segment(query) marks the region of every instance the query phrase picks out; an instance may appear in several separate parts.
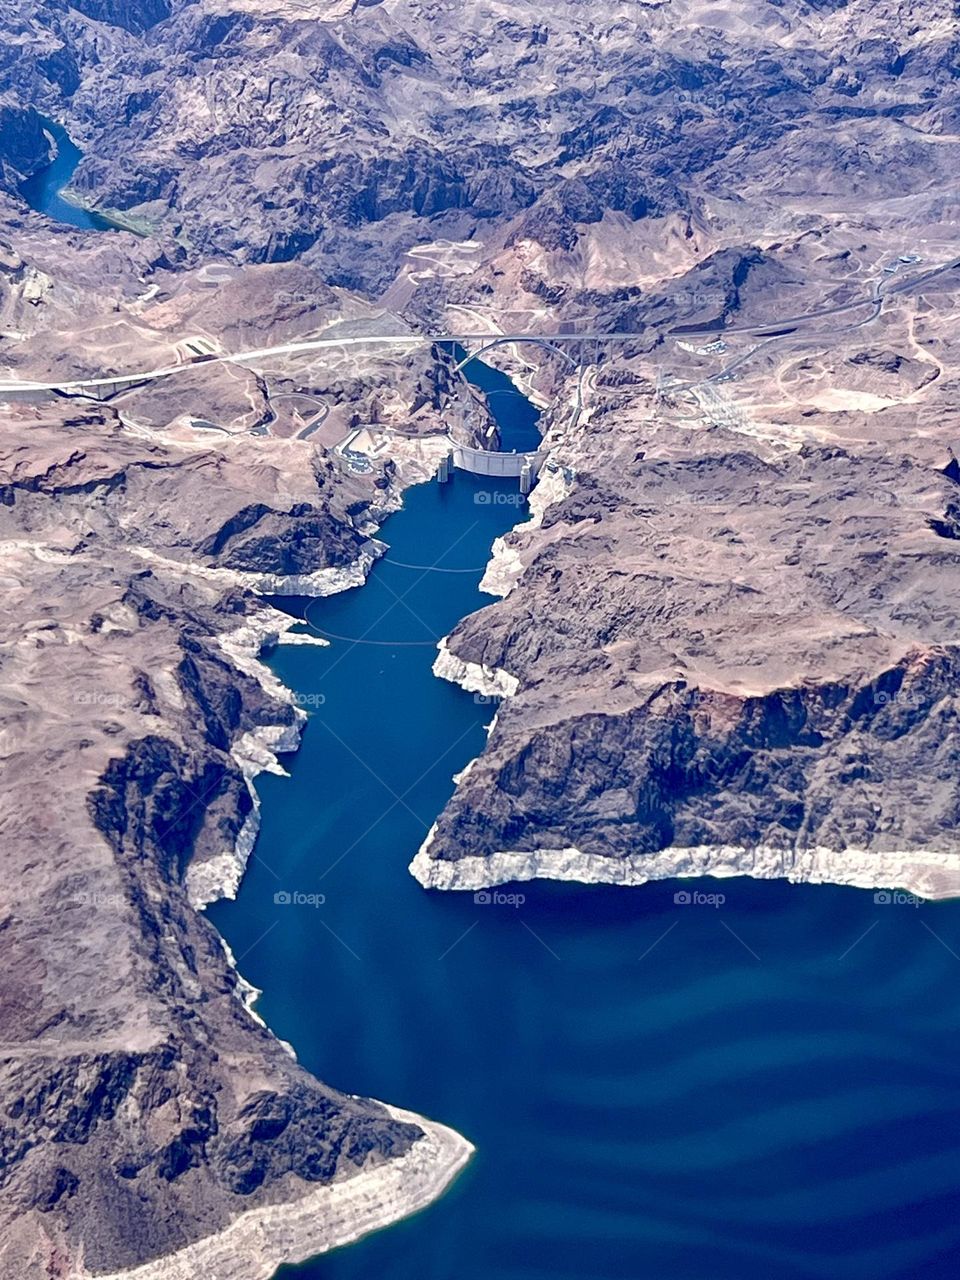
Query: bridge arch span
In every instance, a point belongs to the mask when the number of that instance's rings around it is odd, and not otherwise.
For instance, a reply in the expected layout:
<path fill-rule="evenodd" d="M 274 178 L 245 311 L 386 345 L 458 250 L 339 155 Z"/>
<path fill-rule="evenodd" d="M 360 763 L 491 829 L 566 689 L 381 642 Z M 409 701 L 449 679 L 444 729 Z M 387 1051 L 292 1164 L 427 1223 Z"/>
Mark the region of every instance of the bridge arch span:
<path fill-rule="evenodd" d="M 512 336 L 504 335 L 495 338 L 467 356 L 455 366 L 455 371 L 460 372 L 473 360 L 482 358 L 485 353 L 501 345 L 510 345 L 522 343 L 533 343 L 541 346 L 559 355 L 572 368 L 578 368 L 577 362 L 560 347 L 547 339 L 533 335 Z"/>

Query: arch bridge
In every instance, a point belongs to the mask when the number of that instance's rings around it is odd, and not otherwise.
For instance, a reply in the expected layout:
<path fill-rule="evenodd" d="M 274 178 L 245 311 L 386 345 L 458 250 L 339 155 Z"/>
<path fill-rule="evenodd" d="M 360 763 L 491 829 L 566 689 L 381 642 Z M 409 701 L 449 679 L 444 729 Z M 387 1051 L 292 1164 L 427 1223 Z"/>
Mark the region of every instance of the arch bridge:
<path fill-rule="evenodd" d="M 461 372 L 472 360 L 481 359 L 483 355 L 493 349 L 502 345 L 511 345 L 523 343 L 530 343 L 538 345 L 557 354 L 565 361 L 568 366 L 575 369 L 579 367 L 577 362 L 565 351 L 553 341 L 545 337 L 521 335 L 502 335 L 494 338 L 480 347 L 475 351 L 469 353 L 455 365 L 455 372 Z M 557 335 L 574 339 L 578 335 Z"/>

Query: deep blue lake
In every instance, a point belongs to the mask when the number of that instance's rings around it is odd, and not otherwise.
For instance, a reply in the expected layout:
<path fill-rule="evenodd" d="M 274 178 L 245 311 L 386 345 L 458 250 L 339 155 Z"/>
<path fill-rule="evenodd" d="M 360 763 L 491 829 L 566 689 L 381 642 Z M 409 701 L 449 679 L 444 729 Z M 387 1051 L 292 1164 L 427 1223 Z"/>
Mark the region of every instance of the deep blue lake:
<path fill-rule="evenodd" d="M 209 913 L 232 946 L 243 974 L 264 991 L 258 1010 L 315 1074 L 344 1090 L 378 1097 L 453 1125 L 475 1143 L 478 1155 L 448 1195 L 416 1218 L 281 1275 L 290 1280 L 936 1280 L 960 1274 L 960 904 L 884 905 L 866 891 L 738 880 L 656 884 L 630 889 L 535 883 L 513 887 L 527 899 L 516 907 L 475 904 L 472 895 L 424 892 L 406 868 L 453 787 L 451 776 L 481 750 L 493 708 L 431 674 L 436 642 L 463 615 L 489 602 L 477 589 L 493 538 L 516 522 L 515 485 L 456 474 L 449 484 L 417 486 L 382 530 L 390 549 L 363 587 L 323 601 L 285 601 L 324 633 L 345 637 L 326 648 L 281 648 L 270 665 L 313 708 L 300 753 L 287 759 L 290 779 L 262 775 L 263 829 L 236 903 L 218 903 Z M 490 400 L 506 426 L 504 448 L 528 446 L 531 410 L 517 395 L 497 394 Z M 275 905 L 280 889 L 326 895 L 321 907 Z M 726 896 L 719 906 L 674 903 L 679 888 Z M 473 369 L 493 392 L 510 391 L 500 374 Z"/>
<path fill-rule="evenodd" d="M 56 140 L 58 153 L 53 162 L 22 183 L 19 188 L 20 194 L 33 209 L 55 220 L 83 229 L 109 230 L 117 228 L 108 218 L 75 206 L 61 197 L 60 192 L 67 185 L 83 154 L 73 143 L 62 127 L 48 121 L 44 124 Z"/>

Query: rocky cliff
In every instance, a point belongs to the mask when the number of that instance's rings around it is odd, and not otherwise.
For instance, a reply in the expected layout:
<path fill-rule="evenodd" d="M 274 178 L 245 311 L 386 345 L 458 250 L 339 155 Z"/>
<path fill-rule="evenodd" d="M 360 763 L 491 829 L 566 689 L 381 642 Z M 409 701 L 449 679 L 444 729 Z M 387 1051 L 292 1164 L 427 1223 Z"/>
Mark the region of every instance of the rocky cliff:
<path fill-rule="evenodd" d="M 465 776 L 416 868 L 426 883 L 465 888 L 532 874 L 562 874 L 566 862 L 584 878 L 636 880 L 707 869 L 752 869 L 755 850 L 759 871 L 807 878 L 810 850 L 850 851 L 851 872 L 879 885 L 907 881 L 921 893 L 953 893 L 960 887 L 954 633 L 957 617 L 957 553 L 937 525 L 955 500 L 955 483 L 945 475 L 899 460 L 808 447 L 773 463 L 741 450 L 657 457 L 666 440 L 602 475 L 581 475 L 571 494 L 548 507 L 539 530 L 512 540 L 526 566 L 504 601 L 466 619 L 448 640 L 449 651 L 470 669 L 507 672 L 518 690 L 501 705 L 486 751 Z"/>
<path fill-rule="evenodd" d="M 633 883 L 681 874 L 752 874 L 881 886 L 906 885 L 930 897 L 960 891 L 954 638 L 958 622 L 956 406 L 944 380 L 958 356 L 950 324 L 960 285 L 955 260 L 927 270 L 911 265 L 901 284 L 872 311 L 869 290 L 854 307 L 811 305 L 811 318 L 788 325 L 756 324 L 764 298 L 771 317 L 805 312 L 795 291 L 783 306 L 783 269 L 774 255 L 712 255 L 673 284 L 681 307 L 701 296 L 724 308 L 719 324 L 705 331 L 670 324 L 671 296 L 629 307 L 657 320 L 593 369 L 583 411 L 575 422 L 553 413 L 551 460 L 532 499 L 533 517 L 496 547 L 485 585 L 504 599 L 465 619 L 443 644 L 436 673 L 502 699 L 484 754 L 467 771 L 412 868 L 424 885 L 464 889 L 537 876 Z M 792 253 L 807 299 L 816 303 L 839 259 L 823 243 L 848 234 L 839 229 Z"/>
<path fill-rule="evenodd" d="M 437 1192 L 470 1150 L 455 1134 L 327 1088 L 308 1075 L 251 1012 L 249 994 L 217 934 L 196 909 L 197 900 L 236 884 L 256 826 L 252 777 L 297 742 L 303 711 L 256 660 L 262 644 L 291 624 L 234 583 L 249 562 L 263 575 L 340 573 L 372 550 L 356 525 L 370 504 L 338 482 L 309 443 L 218 450 L 131 439 L 110 411 L 23 411 L 7 415 L 0 444 L 0 514 L 6 607 L 0 640 L 4 656 L 2 827 L 5 865 L 0 948 L 5 979 L 0 1028 L 4 1121 L 0 1159 L 0 1271 L 10 1277 L 125 1275 L 160 1255 L 171 1255 L 164 1275 L 196 1274 L 216 1261 L 231 1276 L 259 1276 L 408 1211 Z M 292 479 L 279 449 L 299 452 L 301 465 Z M 286 490 L 265 500 L 271 474 Z"/>
<path fill-rule="evenodd" d="M 740 222 L 750 205 L 752 229 L 775 223 L 778 208 L 806 194 L 883 201 L 890 182 L 939 196 L 952 170 L 953 148 L 928 142 L 955 133 L 956 103 L 933 88 L 957 58 L 957 38 L 949 4 L 928 6 L 914 19 L 889 5 L 738 2 L 724 22 L 709 22 L 696 0 L 664 0 L 620 6 L 568 0 L 544 12 L 487 0 L 452 20 L 442 7 L 394 0 L 374 5 L 298 0 L 246 3 L 89 0 L 55 12 L 30 4 L 0 10 L 10 36 L 32 50 L 8 76 L 11 99 L 58 114 L 87 151 L 74 185 L 93 204 L 134 213 L 193 254 L 256 261 L 307 260 L 336 283 L 376 290 L 390 282 L 402 252 L 425 237 L 481 235 L 515 218 L 513 238 L 534 239 L 550 251 L 574 251 L 588 229 L 618 216 L 640 224 L 669 215 Z"/>

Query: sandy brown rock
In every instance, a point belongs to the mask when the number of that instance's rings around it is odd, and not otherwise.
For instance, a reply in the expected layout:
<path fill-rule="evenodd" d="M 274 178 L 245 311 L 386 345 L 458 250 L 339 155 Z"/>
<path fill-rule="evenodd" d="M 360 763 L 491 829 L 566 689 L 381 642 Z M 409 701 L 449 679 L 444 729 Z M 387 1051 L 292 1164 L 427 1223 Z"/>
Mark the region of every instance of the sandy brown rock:
<path fill-rule="evenodd" d="M 960 606 L 957 410 L 943 378 L 958 356 L 951 326 L 959 288 L 952 269 L 888 297 L 875 323 L 799 323 L 787 338 L 725 337 L 726 351 L 697 357 L 684 335 L 659 332 L 631 359 L 607 359 L 591 379 L 586 410 L 575 427 L 554 416 L 554 447 L 535 521 L 508 536 L 487 579 L 506 598 L 461 622 L 449 638 L 443 673 L 461 681 L 477 671 L 501 672 L 518 690 L 501 705 L 486 751 L 464 775 L 416 867 L 425 882 L 458 886 L 457 863 L 469 860 L 462 887 L 474 887 L 489 857 L 491 880 L 526 873 L 523 858 L 496 860 L 499 853 L 529 854 L 529 873 L 566 849 L 608 867 L 602 878 L 617 879 L 616 860 L 658 868 L 662 851 L 715 848 L 718 865 L 730 865 L 730 849 L 782 850 L 786 863 L 812 849 L 854 850 L 858 868 L 877 855 L 878 875 L 890 876 L 890 853 L 952 859 L 953 892 L 959 885 L 955 640 Z M 657 370 L 689 362 L 705 369 L 693 386 L 675 375 L 656 389 Z M 742 325 L 768 286 L 740 288 L 744 309 L 727 327 Z M 709 369 L 734 368 L 740 352 L 752 353 L 725 382 L 703 381 Z M 819 309 L 821 294 L 807 294 L 796 311 Z M 925 344 L 916 342 L 917 316 L 923 316 Z"/>
<path fill-rule="evenodd" d="M 188 867 L 231 850 L 253 806 L 248 776 L 234 750 L 242 736 L 278 731 L 295 741 L 300 715 L 289 700 L 237 667 L 220 643 L 242 629 L 263 635 L 279 624 L 228 576 L 249 562 L 276 574 L 349 566 L 367 545 L 347 509 L 350 495 L 308 443 L 229 445 L 227 452 L 133 438 L 108 412 L 22 410 L 5 418 L 0 443 L 0 520 L 5 608 L 0 637 L 4 675 L 0 817 L 5 863 L 0 950 L 4 977 L 0 1037 L 4 1115 L 0 1268 L 5 1276 L 41 1277 L 81 1263 L 92 1273 L 119 1271 L 218 1232 L 251 1208 L 304 1198 L 316 1187 L 404 1155 L 422 1136 L 415 1123 L 393 1119 L 381 1105 L 342 1095 L 316 1082 L 247 1010 L 243 987 L 215 931 L 187 900 Z M 309 1252 L 310 1232 L 300 1228 L 301 1254 Z M 291 448 L 301 455 L 298 469 L 285 465 Z"/>

